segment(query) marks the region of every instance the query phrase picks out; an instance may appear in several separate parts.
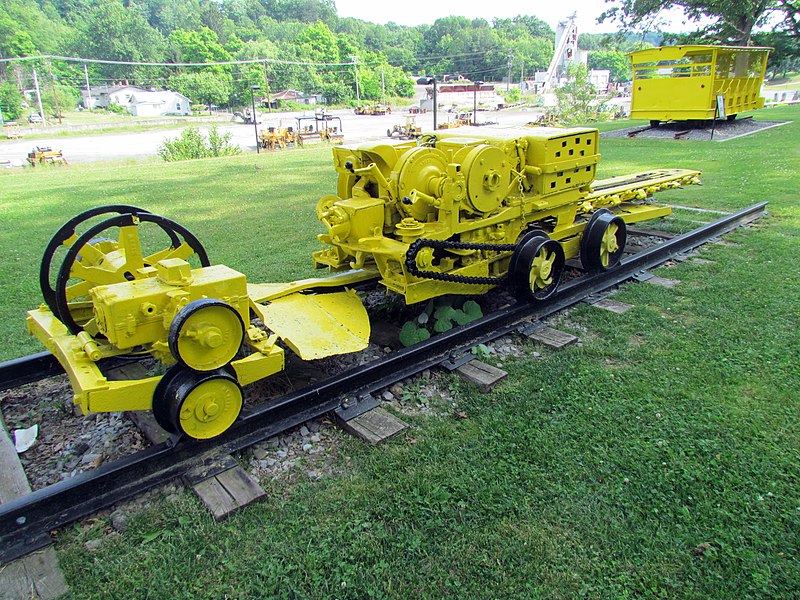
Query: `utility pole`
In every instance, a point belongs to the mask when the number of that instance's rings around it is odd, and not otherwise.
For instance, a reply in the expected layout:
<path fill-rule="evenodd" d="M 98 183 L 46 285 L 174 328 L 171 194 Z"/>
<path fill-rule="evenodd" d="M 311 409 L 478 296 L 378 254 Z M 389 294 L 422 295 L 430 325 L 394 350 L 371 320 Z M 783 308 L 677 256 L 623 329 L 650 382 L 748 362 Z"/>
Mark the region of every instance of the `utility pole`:
<path fill-rule="evenodd" d="M 385 86 L 384 71 L 383 66 L 381 69 L 382 95 L 382 102 L 385 107 L 386 103 Z"/>
<path fill-rule="evenodd" d="M 46 126 L 46 122 L 42 105 L 40 91 L 37 74 L 35 69 L 32 70 L 36 94 L 38 107 L 40 116 L 42 120 L 42 124 Z"/>
<path fill-rule="evenodd" d="M 88 108 L 91 112 L 92 108 L 92 100 L 90 87 L 89 83 L 88 72 L 86 64 L 83 65 L 85 78 L 87 94 L 87 104 L 86 108 Z"/>
<path fill-rule="evenodd" d="M 268 112 L 271 112 L 271 102 L 270 87 L 269 85 L 270 81 L 268 77 L 267 66 L 267 61 L 265 60 L 263 65 L 264 71 L 264 75 L 268 104 L 267 109 L 268 107 Z"/>
<path fill-rule="evenodd" d="M 507 91 L 507 93 L 510 89 L 511 78 L 512 74 L 513 58 L 513 52 L 508 55 L 508 65 L 507 63 L 508 68 Z"/>
<path fill-rule="evenodd" d="M 357 56 L 350 56 L 354 66 L 355 76 L 356 91 L 357 97 L 357 106 L 360 107 L 360 95 L 358 75 L 358 61 Z"/>
<path fill-rule="evenodd" d="M 58 100 L 56 85 L 56 80 L 51 68 L 48 63 L 48 68 L 51 79 L 52 87 L 53 91 L 54 101 L 56 112 L 56 117 L 58 118 L 59 124 L 62 124 L 62 117 L 60 108 Z"/>

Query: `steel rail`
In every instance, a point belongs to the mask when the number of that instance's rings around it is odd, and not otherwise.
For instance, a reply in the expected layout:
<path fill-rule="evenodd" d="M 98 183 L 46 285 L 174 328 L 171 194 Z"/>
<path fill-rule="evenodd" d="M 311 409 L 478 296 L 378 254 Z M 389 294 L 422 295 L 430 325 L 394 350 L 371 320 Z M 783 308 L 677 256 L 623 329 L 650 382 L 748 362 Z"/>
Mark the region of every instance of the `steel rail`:
<path fill-rule="evenodd" d="M 613 270 L 584 276 L 566 285 L 548 301 L 533 304 L 518 303 L 486 316 L 472 323 L 433 337 L 426 341 L 247 410 L 229 430 L 211 442 L 171 440 L 23 496 L 0 506 L 0 565 L 50 543 L 49 531 L 81 518 L 182 475 L 190 468 L 247 447 L 340 406 L 344 398 L 363 395 L 467 352 L 476 344 L 499 337 L 517 329 L 522 321 L 540 319 L 622 283 L 638 273 L 656 266 L 676 255 L 687 252 L 706 242 L 762 215 L 767 203 L 762 202 L 624 259 Z"/>

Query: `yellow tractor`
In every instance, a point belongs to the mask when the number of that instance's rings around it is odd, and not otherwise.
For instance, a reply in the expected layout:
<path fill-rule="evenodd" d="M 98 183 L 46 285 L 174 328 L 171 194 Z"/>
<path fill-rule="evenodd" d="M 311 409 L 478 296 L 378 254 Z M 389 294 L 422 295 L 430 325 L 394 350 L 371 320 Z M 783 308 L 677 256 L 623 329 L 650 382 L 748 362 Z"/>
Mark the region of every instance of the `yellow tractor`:
<path fill-rule="evenodd" d="M 395 124 L 391 129 L 387 129 L 387 137 L 391 138 L 396 136 L 400 139 L 415 139 L 422 135 L 422 129 L 416 122 L 416 114 L 407 114 L 405 125 Z"/>
<path fill-rule="evenodd" d="M 464 126 L 469 126 L 472 122 L 472 117 L 470 112 L 458 112 L 453 120 L 449 120 L 439 124 L 436 128 L 440 130 L 456 128 Z"/>
<path fill-rule="evenodd" d="M 61 150 L 54 150 L 48 146 L 37 147 L 27 154 L 27 160 L 32 166 L 43 165 L 51 165 L 55 164 L 64 165 L 68 164 L 67 160 L 64 157 Z"/>

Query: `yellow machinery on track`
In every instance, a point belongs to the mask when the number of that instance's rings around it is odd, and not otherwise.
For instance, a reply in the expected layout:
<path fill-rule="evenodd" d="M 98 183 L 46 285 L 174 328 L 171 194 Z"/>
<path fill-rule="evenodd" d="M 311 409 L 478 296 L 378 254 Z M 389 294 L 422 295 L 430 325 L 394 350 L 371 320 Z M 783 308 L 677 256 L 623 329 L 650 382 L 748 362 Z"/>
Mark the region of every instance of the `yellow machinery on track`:
<path fill-rule="evenodd" d="M 599 161 L 597 129 L 489 129 L 466 128 L 422 137 L 419 141 L 382 141 L 332 149 L 338 178 L 336 194 L 321 198 L 316 211 L 327 231 L 319 236 L 324 248 L 314 254 L 315 264 L 338 272 L 327 277 L 273 284 L 254 284 L 228 266 L 211 264 L 201 242 L 180 224 L 136 207 L 121 205 L 98 207 L 74 217 L 57 231 L 45 250 L 40 270 L 40 286 L 46 303 L 27 314 L 28 329 L 55 355 L 71 379 L 75 403 L 83 413 L 151 409 L 163 429 L 197 439 L 214 438 L 228 429 L 237 419 L 243 404 L 241 387 L 283 370 L 285 347 L 307 360 L 363 350 L 369 341 L 369 317 L 353 286 L 375 280 L 410 304 L 448 294 L 481 294 L 508 282 L 525 300 L 545 299 L 555 292 L 567 258 L 579 256 L 587 270 L 612 269 L 620 259 L 626 241 L 626 224 L 667 215 L 671 209 L 646 203 L 655 191 L 698 182 L 699 172 L 668 168 L 595 182 L 595 168 Z M 115 381 L 102 372 L 103 359 L 123 356 L 154 358 L 163 366 L 144 379 Z"/>

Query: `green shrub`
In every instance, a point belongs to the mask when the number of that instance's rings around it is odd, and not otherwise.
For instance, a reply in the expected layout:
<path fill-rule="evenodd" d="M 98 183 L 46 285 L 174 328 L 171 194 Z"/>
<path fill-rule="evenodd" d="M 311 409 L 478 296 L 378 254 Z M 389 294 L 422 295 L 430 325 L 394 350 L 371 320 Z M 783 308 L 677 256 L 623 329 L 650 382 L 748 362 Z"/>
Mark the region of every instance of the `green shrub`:
<path fill-rule="evenodd" d="M 164 161 L 171 162 L 211 157 L 228 156 L 240 154 L 242 149 L 231 143 L 231 133 L 220 134 L 216 126 L 209 127 L 208 139 L 195 127 L 186 127 L 178 138 L 167 138 L 158 148 L 158 154 Z"/>
<path fill-rule="evenodd" d="M 108 112 L 118 114 L 129 114 L 128 109 L 124 106 L 115 103 L 111 103 L 104 109 Z"/>

